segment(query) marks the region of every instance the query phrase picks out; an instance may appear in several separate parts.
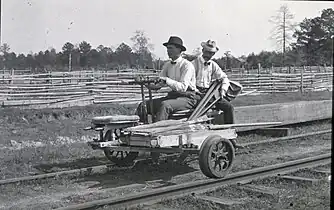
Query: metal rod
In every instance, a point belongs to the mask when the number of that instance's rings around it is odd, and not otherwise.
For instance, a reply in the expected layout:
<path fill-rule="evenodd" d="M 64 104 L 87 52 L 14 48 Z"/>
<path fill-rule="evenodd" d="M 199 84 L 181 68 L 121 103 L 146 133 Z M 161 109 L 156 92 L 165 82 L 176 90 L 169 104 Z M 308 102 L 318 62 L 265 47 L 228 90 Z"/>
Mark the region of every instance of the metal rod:
<path fill-rule="evenodd" d="M 70 51 L 69 58 L 69 69 L 70 73 L 72 69 L 72 55 L 70 54 L 72 54 Z"/>
<path fill-rule="evenodd" d="M 153 106 L 152 91 L 149 87 L 148 89 L 149 91 L 149 95 L 150 107 L 150 111 L 152 119 L 152 122 L 155 122 L 154 110 L 153 109 L 154 107 Z"/>
<path fill-rule="evenodd" d="M 209 128 L 212 130 L 223 129 L 239 127 L 244 127 L 259 126 L 263 126 L 278 125 L 282 123 L 283 122 L 262 122 L 260 123 L 249 123 L 233 124 L 216 125 L 209 125 Z"/>
<path fill-rule="evenodd" d="M 2 19 L 3 13 L 2 0 L 0 0 L 0 46 L 2 46 Z"/>
<path fill-rule="evenodd" d="M 188 120 L 192 120 L 199 116 L 200 112 L 204 109 L 211 99 L 214 94 L 214 90 L 216 89 L 218 85 L 220 85 L 216 80 L 210 87 L 208 91 L 207 91 L 205 95 L 201 100 L 191 115 L 188 119 Z"/>
<path fill-rule="evenodd" d="M 148 112 L 145 99 L 144 90 L 144 84 L 141 84 L 141 89 L 142 103 L 143 103 L 142 108 L 143 109 L 142 112 L 144 116 L 143 115 L 144 119 L 144 123 L 148 123 L 147 120 L 147 116 Z"/>

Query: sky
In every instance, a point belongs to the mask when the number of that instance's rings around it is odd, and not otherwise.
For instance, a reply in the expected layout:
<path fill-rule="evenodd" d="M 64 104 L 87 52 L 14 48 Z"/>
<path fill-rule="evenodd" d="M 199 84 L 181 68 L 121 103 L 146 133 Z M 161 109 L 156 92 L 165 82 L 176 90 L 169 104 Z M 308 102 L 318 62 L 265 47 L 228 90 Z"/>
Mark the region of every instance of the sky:
<path fill-rule="evenodd" d="M 168 40 L 170 36 L 175 35 L 181 37 L 187 49 L 187 53 L 192 53 L 194 49 L 200 47 L 200 43 L 209 39 L 215 40 L 220 50 L 214 57 L 222 57 L 225 51 L 231 51 L 230 53 L 235 56 L 247 55 L 253 52 L 257 53 L 263 50 L 273 50 L 277 49 L 273 41 L 269 39 L 271 30 L 273 26 L 268 20 L 275 14 L 281 5 L 286 4 L 291 12 L 295 16 L 294 21 L 299 22 L 306 18 L 312 18 L 320 15 L 322 10 L 334 7 L 334 2 L 262 0 L 149 0 L 2 0 L 2 28 L 1 43 L 8 43 L 13 53 L 26 53 L 44 51 L 52 47 L 60 51 L 64 43 L 68 41 L 77 44 L 85 40 L 95 48 L 101 44 L 105 46 L 116 48 L 122 42 L 132 46 L 131 38 L 136 30 L 143 30 L 154 46 L 154 53 L 157 58 L 167 59 L 166 48 L 161 44 Z"/>

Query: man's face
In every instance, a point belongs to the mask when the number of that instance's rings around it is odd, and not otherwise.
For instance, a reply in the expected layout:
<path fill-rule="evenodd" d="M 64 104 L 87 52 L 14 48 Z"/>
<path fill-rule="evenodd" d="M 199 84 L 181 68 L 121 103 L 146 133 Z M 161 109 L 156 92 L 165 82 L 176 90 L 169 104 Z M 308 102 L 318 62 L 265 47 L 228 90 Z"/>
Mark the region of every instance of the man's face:
<path fill-rule="evenodd" d="M 181 49 L 180 49 L 174 45 L 167 45 L 167 53 L 169 57 L 169 58 L 173 58 L 178 57 L 181 53 Z"/>
<path fill-rule="evenodd" d="M 215 54 L 214 52 L 211 52 L 204 49 L 202 49 L 203 56 L 202 54 L 202 57 L 205 58 L 203 59 L 207 61 L 211 59 Z"/>

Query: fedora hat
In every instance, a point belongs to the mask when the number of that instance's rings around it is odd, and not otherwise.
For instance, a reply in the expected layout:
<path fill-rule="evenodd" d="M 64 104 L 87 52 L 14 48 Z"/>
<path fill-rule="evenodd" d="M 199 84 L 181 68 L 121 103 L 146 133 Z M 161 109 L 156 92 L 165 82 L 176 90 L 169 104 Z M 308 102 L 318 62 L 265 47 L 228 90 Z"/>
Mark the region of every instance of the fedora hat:
<path fill-rule="evenodd" d="M 220 49 L 216 46 L 216 42 L 211 40 L 207 40 L 209 41 L 203 42 L 202 41 L 201 45 L 204 49 L 205 50 L 211 52 L 216 52 Z"/>
<path fill-rule="evenodd" d="M 176 36 L 171 36 L 168 41 L 169 42 L 163 43 L 164 46 L 171 45 L 169 44 L 175 45 L 181 48 L 182 51 L 186 51 L 186 47 L 182 45 L 184 44 L 183 43 L 182 39 Z"/>

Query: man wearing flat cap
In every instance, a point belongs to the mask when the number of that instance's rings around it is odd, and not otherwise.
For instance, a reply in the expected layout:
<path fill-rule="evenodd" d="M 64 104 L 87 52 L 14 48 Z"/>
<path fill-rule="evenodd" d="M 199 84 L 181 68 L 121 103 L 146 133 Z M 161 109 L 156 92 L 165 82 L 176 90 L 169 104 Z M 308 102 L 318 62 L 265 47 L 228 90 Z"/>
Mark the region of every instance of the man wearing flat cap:
<path fill-rule="evenodd" d="M 167 54 L 171 60 L 165 63 L 159 76 L 161 82 L 157 84 L 148 86 L 148 88 L 155 89 L 159 89 L 164 86 L 170 87 L 173 90 L 165 97 L 153 99 L 153 107 L 154 113 L 148 113 L 156 116 L 156 121 L 166 120 L 175 112 L 194 108 L 199 98 L 195 91 L 196 91 L 195 72 L 194 66 L 188 60 L 184 59 L 181 55 L 182 52 L 186 51 L 186 48 L 183 44 L 182 39 L 176 36 L 171 36 L 167 42 L 162 44 L 167 48 Z M 141 103 L 137 109 L 136 113 L 143 121 L 142 105 Z M 150 103 L 145 103 L 150 112 Z"/>
<path fill-rule="evenodd" d="M 212 58 L 219 49 L 216 45 L 216 41 L 209 40 L 201 43 L 202 49 L 202 53 L 196 58 L 191 62 L 195 66 L 196 76 L 196 87 L 199 91 L 201 96 L 203 97 L 213 81 L 217 79 L 221 80 L 222 82 L 220 90 L 221 98 L 215 105 L 218 110 L 222 110 L 224 113 L 224 124 L 234 124 L 234 108 L 230 101 L 234 99 L 237 94 L 241 91 L 242 87 L 238 83 L 230 81 L 227 76 L 215 61 L 212 60 Z M 241 147 L 234 142 L 233 142 L 236 147 Z"/>

